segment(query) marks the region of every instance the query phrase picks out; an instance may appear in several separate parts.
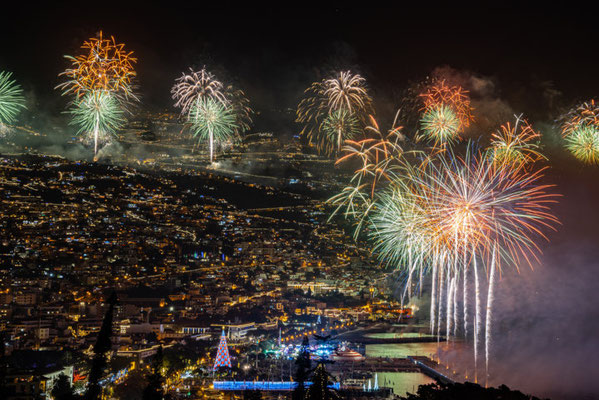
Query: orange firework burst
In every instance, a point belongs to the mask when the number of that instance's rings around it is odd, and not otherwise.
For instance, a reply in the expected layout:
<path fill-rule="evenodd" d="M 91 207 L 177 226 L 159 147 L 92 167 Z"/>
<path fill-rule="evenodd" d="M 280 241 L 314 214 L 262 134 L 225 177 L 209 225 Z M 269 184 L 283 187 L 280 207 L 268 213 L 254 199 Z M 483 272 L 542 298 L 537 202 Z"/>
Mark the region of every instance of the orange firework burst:
<path fill-rule="evenodd" d="M 562 119 L 564 120 L 561 129 L 563 137 L 566 137 L 578 128 L 582 126 L 599 126 L 599 105 L 596 104 L 594 99 L 592 100 L 581 104 L 566 114 Z"/>
<path fill-rule="evenodd" d="M 116 42 L 113 36 L 108 39 L 104 38 L 101 31 L 98 37 L 91 38 L 80 47 L 86 51 L 77 57 L 66 56 L 74 66 L 60 74 L 67 77 L 68 81 L 59 86 L 63 89 L 63 94 L 72 93 L 80 97 L 87 91 L 102 90 L 116 92 L 124 92 L 125 96 L 130 96 L 130 88 L 131 82 L 135 75 L 134 65 L 138 60 L 132 56 L 132 51 L 125 51 L 124 44 Z"/>
<path fill-rule="evenodd" d="M 381 131 L 377 122 L 372 115 L 369 116 L 370 125 L 366 127 L 366 131 L 373 134 L 376 138 L 369 138 L 361 140 L 346 140 L 342 150 L 345 154 L 337 160 L 336 165 L 348 162 L 356 166 L 350 184 L 340 193 L 328 201 L 337 207 L 332 215 L 341 212 L 346 218 L 351 217 L 357 219 L 355 237 L 357 237 L 372 207 L 375 203 L 376 187 L 382 181 L 387 183 L 392 180 L 393 170 L 405 153 L 400 144 L 405 139 L 401 131 L 402 127 L 397 124 L 398 112 L 391 128 L 386 133 Z"/>
<path fill-rule="evenodd" d="M 508 122 L 500 127 L 498 131 L 492 134 L 491 145 L 490 143 L 489 152 L 495 164 L 507 164 L 514 167 L 519 167 L 536 162 L 545 157 L 540 153 L 538 143 L 541 136 L 526 120 L 516 116 L 516 120 L 513 125 Z"/>
<path fill-rule="evenodd" d="M 584 162 L 590 164 L 599 164 L 599 105 L 595 104 L 595 99 L 590 101 L 583 103 L 570 111 L 562 117 L 562 135 L 564 138 L 566 147 L 575 157 Z"/>
<path fill-rule="evenodd" d="M 430 85 L 425 93 L 420 94 L 424 104 L 422 111 L 426 113 L 428 111 L 443 106 L 449 107 L 455 114 L 459 120 L 460 124 L 458 131 L 461 132 L 470 125 L 473 120 L 472 109 L 467 91 L 459 86 L 449 86 L 442 80 L 434 82 Z"/>

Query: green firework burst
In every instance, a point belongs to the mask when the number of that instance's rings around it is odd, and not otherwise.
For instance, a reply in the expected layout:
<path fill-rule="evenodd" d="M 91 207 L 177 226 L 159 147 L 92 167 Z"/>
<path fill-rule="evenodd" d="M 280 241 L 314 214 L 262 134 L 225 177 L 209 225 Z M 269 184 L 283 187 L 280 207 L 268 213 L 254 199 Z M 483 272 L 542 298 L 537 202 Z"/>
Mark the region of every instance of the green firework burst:
<path fill-rule="evenodd" d="M 597 127 L 590 125 L 580 125 L 574 129 L 565 137 L 566 147 L 576 158 L 583 162 L 590 164 L 599 164 L 599 130 Z"/>
<path fill-rule="evenodd" d="M 199 141 L 209 141 L 210 161 L 213 162 L 214 144 L 218 144 L 233 138 L 237 129 L 237 117 L 234 109 L 229 105 L 220 101 L 209 98 L 198 98 L 190 112 L 189 121 L 192 125 L 193 131 L 193 136 L 198 138 Z"/>
<path fill-rule="evenodd" d="M 443 104 L 427 109 L 421 119 L 421 123 L 422 129 L 426 138 L 434 141 L 437 146 L 437 144 L 444 145 L 457 140 L 461 124 L 460 119 L 451 107 Z"/>
<path fill-rule="evenodd" d="M 340 149 L 345 140 L 352 139 L 359 135 L 360 131 L 358 120 L 354 114 L 344 109 L 340 109 L 330 113 L 324 121 L 321 130 L 324 134 L 320 141 L 322 147 L 327 147 L 332 145 L 332 148 L 327 150 L 333 152 Z"/>
<path fill-rule="evenodd" d="M 22 88 L 17 84 L 15 80 L 11 79 L 13 73 L 2 71 L 0 71 L 0 124 L 5 124 L 14 122 L 19 112 L 25 108 L 25 99 Z"/>
<path fill-rule="evenodd" d="M 68 113 L 73 115 L 70 124 L 78 127 L 78 133 L 88 134 L 93 135 L 95 151 L 97 154 L 98 141 L 114 133 L 124 125 L 125 121 L 124 112 L 120 103 L 116 97 L 111 92 L 105 91 L 92 91 L 87 93 L 80 99 L 76 99 L 72 104 L 72 108 Z"/>

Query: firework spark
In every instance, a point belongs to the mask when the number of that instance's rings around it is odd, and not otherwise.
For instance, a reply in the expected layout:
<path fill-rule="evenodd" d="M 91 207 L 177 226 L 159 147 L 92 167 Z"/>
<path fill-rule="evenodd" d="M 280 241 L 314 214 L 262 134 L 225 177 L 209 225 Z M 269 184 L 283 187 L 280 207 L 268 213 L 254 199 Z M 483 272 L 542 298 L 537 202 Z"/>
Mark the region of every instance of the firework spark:
<path fill-rule="evenodd" d="M 210 157 L 211 163 L 213 160 L 215 139 L 218 144 L 224 144 L 224 140 L 240 135 L 251 128 L 253 111 L 250 106 L 250 102 L 243 91 L 235 88 L 231 85 L 225 86 L 204 68 L 197 72 L 190 68 L 190 72 L 177 79 L 171 90 L 172 97 L 175 101 L 175 106 L 181 108 L 181 114 L 192 127 L 195 136 L 199 136 L 201 140 L 207 139 L 209 141 Z M 229 121 L 232 116 L 233 122 Z"/>
<path fill-rule="evenodd" d="M 124 114 L 132 103 L 139 100 L 132 90 L 134 79 L 136 75 L 134 68 L 137 59 L 132 56 L 133 52 L 125 50 L 125 44 L 117 43 L 114 37 L 105 38 L 100 30 L 99 36 L 85 41 L 81 47 L 84 51 L 78 56 L 64 56 L 71 61 L 72 66 L 59 75 L 67 79 L 56 88 L 62 90 L 62 96 L 68 95 L 73 96 L 69 112 L 72 116 L 71 124 L 79 127 L 79 133 L 88 133 L 93 136 L 94 154 L 97 155 L 99 143 L 109 141 L 112 134 L 123 125 L 125 121 Z"/>
<path fill-rule="evenodd" d="M 19 112 L 25 108 L 25 98 L 23 95 L 23 91 L 19 85 L 12 78 L 12 73 L 3 71 L 0 71 L 0 134 L 7 129 L 4 124 L 9 124 L 14 122 Z"/>
<path fill-rule="evenodd" d="M 472 145 L 468 145 L 464 157 L 456 156 L 453 151 L 439 151 L 428 155 L 422 152 L 404 152 L 384 140 L 369 139 L 359 142 L 347 141 L 346 154 L 340 161 L 361 160 L 350 185 L 329 201 L 337 206 L 334 213 L 344 210 L 344 216 L 356 219 L 358 228 L 368 225 L 373 250 L 382 262 L 405 272 L 406 283 L 402 298 L 411 296 L 411 287 L 415 276 L 422 283 L 423 275 L 429 273 L 432 284 L 431 303 L 431 330 L 441 335 L 443 324 L 447 339 L 458 334 L 461 325 L 464 335 L 468 335 L 468 326 L 474 326 L 474 343 L 475 365 L 480 367 L 479 354 L 485 354 L 484 368 L 488 371 L 491 353 L 494 288 L 498 271 L 504 266 L 510 264 L 518 268 L 521 260 L 530 264 L 538 254 L 537 237 L 545 238 L 543 230 L 554 226 L 558 221 L 549 209 L 556 196 L 547 193 L 550 186 L 540 184 L 543 169 L 523 168 L 513 162 L 500 162 L 483 152 L 475 152 Z M 524 135 L 516 139 L 525 143 L 516 149 L 529 160 L 536 157 L 535 148 L 527 147 L 536 135 L 530 126 L 518 123 L 513 127 L 506 124 L 503 133 L 509 136 Z M 486 310 L 483 314 L 480 266 L 486 269 L 489 279 Z M 474 288 L 475 303 L 473 316 L 468 311 L 468 292 Z M 459 297 L 463 299 L 461 318 L 458 309 Z M 512 148 L 509 159 L 518 158 Z M 457 296 L 459 285 L 463 288 L 462 296 Z M 484 353 L 478 350 L 484 342 Z M 479 371 L 475 368 L 475 379 Z"/>

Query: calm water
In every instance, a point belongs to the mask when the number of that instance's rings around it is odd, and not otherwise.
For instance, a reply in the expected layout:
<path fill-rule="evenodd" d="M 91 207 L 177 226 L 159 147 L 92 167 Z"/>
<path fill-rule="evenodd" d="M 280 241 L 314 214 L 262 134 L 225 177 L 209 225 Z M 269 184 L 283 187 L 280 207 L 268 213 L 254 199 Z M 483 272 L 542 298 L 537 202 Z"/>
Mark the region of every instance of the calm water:
<path fill-rule="evenodd" d="M 434 383 L 433 379 L 419 372 L 378 372 L 378 379 L 379 387 L 389 387 L 393 389 L 394 394 L 402 396 L 406 395 L 408 393 L 416 393 L 419 385 Z"/>
<path fill-rule="evenodd" d="M 435 342 L 429 342 L 427 343 L 405 343 L 383 344 L 370 344 L 365 346 L 365 355 L 368 357 L 378 357 L 401 358 L 405 358 L 409 356 L 424 356 L 431 357 L 431 355 L 436 354 L 438 344 Z"/>
<path fill-rule="evenodd" d="M 429 356 L 436 354 L 438 344 L 434 342 L 432 343 L 406 343 L 384 344 L 374 344 L 365 346 L 365 352 L 367 357 L 379 357 L 402 358 L 409 356 Z M 422 373 L 418 372 L 378 372 L 378 382 L 380 387 L 391 387 L 395 395 L 405 396 L 408 392 L 415 393 L 420 385 L 434 383 L 433 379 Z M 384 337 L 382 338 L 394 337 L 395 333 L 372 334 L 375 335 L 386 335 L 384 336 L 370 336 L 373 337 Z M 419 334 L 404 333 L 404 337 L 412 337 Z"/>
<path fill-rule="evenodd" d="M 379 339 L 412 338 L 425 338 L 436 337 L 431 335 L 415 332 L 383 332 L 379 333 L 374 333 L 366 334 L 365 337 Z"/>

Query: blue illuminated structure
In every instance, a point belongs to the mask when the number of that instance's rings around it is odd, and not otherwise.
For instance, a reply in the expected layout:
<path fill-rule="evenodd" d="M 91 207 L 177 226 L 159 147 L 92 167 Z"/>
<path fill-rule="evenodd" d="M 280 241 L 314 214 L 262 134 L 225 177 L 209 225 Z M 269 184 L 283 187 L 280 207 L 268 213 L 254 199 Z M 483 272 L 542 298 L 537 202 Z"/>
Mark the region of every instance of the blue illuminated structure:
<path fill-rule="evenodd" d="M 270 381 L 214 381 L 213 386 L 214 390 L 231 391 L 258 390 L 265 391 L 289 391 L 294 390 L 297 386 L 299 382 L 283 381 L 276 382 Z M 341 385 L 338 381 L 328 386 L 332 389 L 339 390 Z M 312 382 L 305 382 L 304 385 L 308 386 L 312 385 Z"/>

